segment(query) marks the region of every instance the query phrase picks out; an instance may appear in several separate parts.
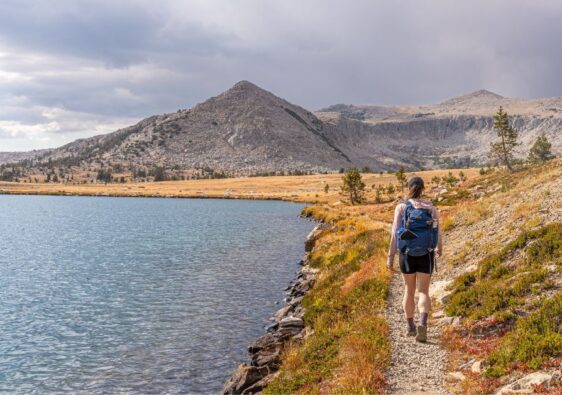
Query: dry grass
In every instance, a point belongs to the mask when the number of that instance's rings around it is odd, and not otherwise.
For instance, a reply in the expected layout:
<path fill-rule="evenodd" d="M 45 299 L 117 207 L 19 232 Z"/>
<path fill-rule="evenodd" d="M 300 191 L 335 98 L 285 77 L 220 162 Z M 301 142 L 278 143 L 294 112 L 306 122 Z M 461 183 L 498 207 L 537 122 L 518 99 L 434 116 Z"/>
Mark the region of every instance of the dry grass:
<path fill-rule="evenodd" d="M 383 253 L 378 255 L 374 255 L 369 258 L 361 265 L 360 269 L 354 272 L 349 276 L 345 280 L 341 288 L 342 295 L 347 295 L 350 291 L 369 279 L 376 278 L 382 278 L 386 281 L 390 278 L 390 274 L 386 267 L 386 257 Z"/>
<path fill-rule="evenodd" d="M 280 376 L 266 389 L 266 393 L 380 393 L 384 388 L 383 370 L 390 362 L 390 344 L 387 325 L 383 314 L 390 275 L 386 269 L 384 259 L 388 242 L 388 233 L 382 228 L 388 226 L 381 220 L 387 205 L 368 206 L 324 205 L 311 206 L 304 210 L 305 214 L 325 219 L 334 226 L 333 230 L 323 233 L 310 257 L 312 267 L 320 269 L 315 286 L 302 302 L 306 308 L 305 321 L 314 328 L 314 332 L 303 344 L 291 346 L 284 355 Z"/>
<path fill-rule="evenodd" d="M 93 184 L 0 182 L 0 194 L 34 194 L 57 195 L 112 196 L 171 197 L 203 197 L 224 198 L 277 199 L 303 202 L 330 203 L 336 202 L 342 198 L 340 194 L 342 174 L 320 174 L 319 175 L 293 176 L 255 177 L 162 182 Z M 396 177 L 392 174 L 367 173 L 362 175 L 367 186 L 366 198 L 373 203 L 376 193 L 370 188 L 374 184 L 396 184 Z M 428 181 L 433 177 L 445 175 L 448 171 L 442 170 L 431 170 L 417 173 Z M 471 179 L 478 175 L 477 169 L 464 169 L 465 174 Z M 325 184 L 329 184 L 329 192 L 324 193 Z"/>
<path fill-rule="evenodd" d="M 540 201 L 530 201 L 526 202 L 522 202 L 517 205 L 514 210 L 511 217 L 511 221 L 517 221 L 521 219 L 529 216 L 529 214 L 534 212 L 540 207 L 541 203 Z"/>

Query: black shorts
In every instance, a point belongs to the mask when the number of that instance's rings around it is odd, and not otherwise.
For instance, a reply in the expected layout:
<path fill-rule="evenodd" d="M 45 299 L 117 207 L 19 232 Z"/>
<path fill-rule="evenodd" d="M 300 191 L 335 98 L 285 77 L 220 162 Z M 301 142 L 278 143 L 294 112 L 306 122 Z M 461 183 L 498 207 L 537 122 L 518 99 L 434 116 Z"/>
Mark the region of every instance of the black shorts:
<path fill-rule="evenodd" d="M 403 254 L 399 254 L 399 264 L 401 272 L 407 274 L 411 274 L 419 272 L 424 273 L 431 274 L 435 265 L 432 262 L 434 257 L 434 253 L 432 252 L 422 256 L 408 256 L 408 262 L 409 270 L 406 270 L 406 266 L 404 261 L 405 255 Z"/>

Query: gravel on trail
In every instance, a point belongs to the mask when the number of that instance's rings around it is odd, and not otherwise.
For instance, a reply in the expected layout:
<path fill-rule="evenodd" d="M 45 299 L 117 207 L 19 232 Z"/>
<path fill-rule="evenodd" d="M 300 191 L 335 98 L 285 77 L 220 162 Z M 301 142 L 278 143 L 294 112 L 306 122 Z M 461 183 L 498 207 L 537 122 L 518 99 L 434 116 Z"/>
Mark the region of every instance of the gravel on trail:
<path fill-rule="evenodd" d="M 389 394 L 450 394 L 445 388 L 445 377 L 448 358 L 448 352 L 441 347 L 439 340 L 440 330 L 437 325 L 432 325 L 432 319 L 429 320 L 428 329 L 428 341 L 424 343 L 416 342 L 415 337 L 407 336 L 407 328 L 402 306 L 404 287 L 400 273 L 395 273 L 391 283 L 386 314 L 389 325 L 392 344 L 392 363 L 386 373 L 388 385 L 387 389 Z M 419 321 L 418 313 L 416 314 L 416 325 Z"/>

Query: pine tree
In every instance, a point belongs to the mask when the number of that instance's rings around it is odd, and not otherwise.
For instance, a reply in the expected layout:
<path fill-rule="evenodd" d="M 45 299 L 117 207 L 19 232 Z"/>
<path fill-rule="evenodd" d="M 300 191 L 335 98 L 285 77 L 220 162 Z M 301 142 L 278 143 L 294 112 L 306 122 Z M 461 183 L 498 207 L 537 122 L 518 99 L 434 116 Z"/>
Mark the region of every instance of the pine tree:
<path fill-rule="evenodd" d="M 406 185 L 406 179 L 405 170 L 403 166 L 400 166 L 399 170 L 395 173 L 395 175 L 400 185 L 402 190 L 403 190 L 405 185 Z"/>
<path fill-rule="evenodd" d="M 499 141 L 491 143 L 491 155 L 495 157 L 507 167 L 510 171 L 514 171 L 512 165 L 514 148 L 520 143 L 517 142 L 518 132 L 509 123 L 508 115 L 501 106 L 500 106 L 498 111 L 494 117 L 494 128 L 496 131 Z"/>
<path fill-rule="evenodd" d="M 342 178 L 343 184 L 341 188 L 343 193 L 349 194 L 349 198 L 352 205 L 356 203 L 361 203 L 363 200 L 363 193 L 365 186 L 360 173 L 358 169 L 354 168 L 348 170 Z"/>
<path fill-rule="evenodd" d="M 377 203 L 381 203 L 382 201 L 382 196 L 381 191 L 378 187 L 375 191 L 375 202 Z"/>
<path fill-rule="evenodd" d="M 553 156 L 551 150 L 552 145 L 547 138 L 543 132 L 537 138 L 530 150 L 528 158 L 530 162 L 537 163 L 541 163 L 549 160 L 554 158 L 554 154 Z"/>
<path fill-rule="evenodd" d="M 386 192 L 389 197 L 395 193 L 395 189 L 393 185 L 391 184 L 390 183 L 386 189 Z"/>

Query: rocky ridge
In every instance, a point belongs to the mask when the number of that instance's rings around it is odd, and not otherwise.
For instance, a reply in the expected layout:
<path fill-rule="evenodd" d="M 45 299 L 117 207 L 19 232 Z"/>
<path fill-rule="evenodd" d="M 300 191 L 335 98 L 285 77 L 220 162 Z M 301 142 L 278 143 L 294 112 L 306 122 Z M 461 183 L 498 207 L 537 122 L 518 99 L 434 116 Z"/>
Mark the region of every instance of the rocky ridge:
<path fill-rule="evenodd" d="M 493 116 L 501 105 L 507 112 L 514 127 L 519 131 L 521 144 L 517 153 L 518 157 L 525 158 L 531 145 L 539 134 L 544 132 L 552 143 L 554 152 L 558 154 L 562 153 L 562 97 L 530 100 L 507 98 L 486 90 L 481 90 L 435 104 L 412 106 L 350 105 L 340 104 L 320 110 L 315 114 L 330 127 L 330 137 L 353 161 L 361 166 L 368 166 L 373 157 L 379 160 L 372 166 L 386 168 L 400 163 L 413 170 L 418 168 L 455 167 L 481 165 L 490 161 L 488 154 L 490 143 L 497 138 L 493 126 Z"/>

